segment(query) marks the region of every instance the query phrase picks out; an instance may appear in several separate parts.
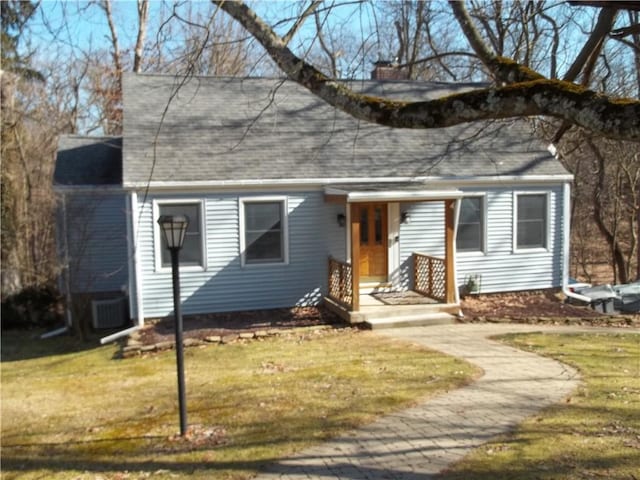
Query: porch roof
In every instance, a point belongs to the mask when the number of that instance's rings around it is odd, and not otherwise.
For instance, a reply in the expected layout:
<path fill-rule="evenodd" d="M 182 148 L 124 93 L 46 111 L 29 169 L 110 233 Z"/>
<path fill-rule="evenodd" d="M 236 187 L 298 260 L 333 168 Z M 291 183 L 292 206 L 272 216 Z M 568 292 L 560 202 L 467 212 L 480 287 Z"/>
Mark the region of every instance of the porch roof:
<path fill-rule="evenodd" d="M 431 188 L 422 183 L 410 182 L 395 182 L 393 183 L 376 183 L 333 185 L 328 185 L 324 187 L 325 194 L 328 198 L 347 203 L 370 202 L 422 201 L 455 199 L 463 197 L 463 192 L 455 188 Z"/>

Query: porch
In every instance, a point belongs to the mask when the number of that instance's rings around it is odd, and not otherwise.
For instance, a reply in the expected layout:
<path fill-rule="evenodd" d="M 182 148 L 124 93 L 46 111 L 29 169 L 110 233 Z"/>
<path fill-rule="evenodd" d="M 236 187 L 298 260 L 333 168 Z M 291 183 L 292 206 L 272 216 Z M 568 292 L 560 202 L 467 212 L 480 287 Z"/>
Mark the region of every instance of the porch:
<path fill-rule="evenodd" d="M 447 322 L 453 322 L 460 311 L 456 280 L 455 242 L 456 220 L 462 192 L 454 188 L 431 188 L 422 182 L 334 185 L 325 188 L 325 202 L 344 206 L 344 214 L 338 214 L 338 223 L 345 228 L 345 253 L 339 252 L 340 258 L 330 258 L 328 272 L 328 294 L 325 303 L 343 318 L 353 323 L 365 322 L 373 328 L 385 326 L 416 325 Z M 439 204 L 436 215 L 431 214 L 427 223 L 413 223 L 410 205 L 425 204 Z M 412 289 L 412 295 L 406 295 L 401 304 L 389 302 L 368 293 L 390 291 L 400 293 Z M 430 228 L 431 239 L 440 238 L 430 243 L 414 241 Z M 434 234 L 432 227 L 438 223 L 440 231 Z M 437 255 L 422 252 L 427 244 L 427 252 L 436 251 Z"/>
<path fill-rule="evenodd" d="M 372 329 L 383 328 L 448 324 L 455 323 L 456 317 L 461 311 L 455 295 L 447 293 L 447 276 L 446 263 L 444 259 L 419 253 L 413 253 L 413 290 L 399 291 L 383 288 L 361 293 L 359 283 L 354 283 L 354 270 L 351 263 L 329 258 L 329 291 L 325 301 L 325 306 L 350 323 L 363 323 Z"/>

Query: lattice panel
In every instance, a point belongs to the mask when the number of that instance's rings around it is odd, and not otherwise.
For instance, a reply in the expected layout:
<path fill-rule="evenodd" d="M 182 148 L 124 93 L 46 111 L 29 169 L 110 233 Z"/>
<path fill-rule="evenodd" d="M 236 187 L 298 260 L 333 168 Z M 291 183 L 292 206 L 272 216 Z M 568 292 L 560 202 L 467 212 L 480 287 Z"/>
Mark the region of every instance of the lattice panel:
<path fill-rule="evenodd" d="M 444 301 L 446 296 L 445 279 L 445 265 L 444 261 L 437 259 L 432 258 L 430 262 L 431 273 L 432 277 L 432 283 L 431 290 L 432 292 L 431 297 L 440 300 Z"/>
<path fill-rule="evenodd" d="M 329 296 L 335 300 L 348 306 L 352 306 L 352 270 L 351 265 L 330 258 L 329 263 Z"/>
<path fill-rule="evenodd" d="M 446 297 L 445 276 L 445 262 L 441 259 L 418 254 L 414 254 L 414 290 L 434 299 L 444 302 Z"/>

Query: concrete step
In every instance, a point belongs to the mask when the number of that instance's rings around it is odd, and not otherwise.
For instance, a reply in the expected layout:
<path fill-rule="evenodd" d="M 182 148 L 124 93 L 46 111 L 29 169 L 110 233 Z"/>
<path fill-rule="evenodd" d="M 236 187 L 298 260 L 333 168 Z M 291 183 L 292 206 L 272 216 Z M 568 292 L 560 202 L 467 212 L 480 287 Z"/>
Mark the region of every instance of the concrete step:
<path fill-rule="evenodd" d="M 423 314 L 439 313 L 443 312 L 444 304 L 416 304 L 412 305 L 395 305 L 373 306 L 362 306 L 359 311 L 367 318 L 373 319 L 378 318 L 402 317 Z"/>
<path fill-rule="evenodd" d="M 450 314 L 441 312 L 435 313 L 426 313 L 392 317 L 380 318 L 367 318 L 363 321 L 369 328 L 373 329 L 394 328 L 452 324 L 456 323 L 456 317 Z"/>

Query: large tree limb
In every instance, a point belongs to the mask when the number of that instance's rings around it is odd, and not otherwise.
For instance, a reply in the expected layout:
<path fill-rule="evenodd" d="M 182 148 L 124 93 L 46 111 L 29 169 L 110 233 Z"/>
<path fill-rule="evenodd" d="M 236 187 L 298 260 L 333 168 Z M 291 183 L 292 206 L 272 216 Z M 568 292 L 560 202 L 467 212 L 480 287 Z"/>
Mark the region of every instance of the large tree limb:
<path fill-rule="evenodd" d="M 239 0 L 212 0 L 236 20 L 258 41 L 286 75 L 328 103 L 359 119 L 397 128 L 439 128 L 479 120 L 542 115 L 560 118 L 612 138 L 640 141 L 640 102 L 629 100 L 614 100 L 568 82 L 544 79 L 541 75 L 525 76 L 526 81 L 503 87 L 475 90 L 425 102 L 406 102 L 368 96 L 353 92 L 342 83 L 332 80 L 294 54 L 277 34 L 248 7 Z M 511 60 L 495 59 L 513 70 L 525 70 Z"/>

